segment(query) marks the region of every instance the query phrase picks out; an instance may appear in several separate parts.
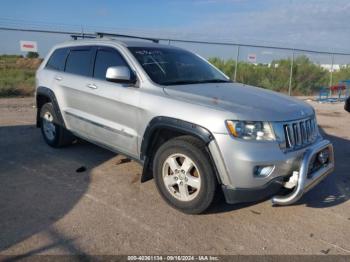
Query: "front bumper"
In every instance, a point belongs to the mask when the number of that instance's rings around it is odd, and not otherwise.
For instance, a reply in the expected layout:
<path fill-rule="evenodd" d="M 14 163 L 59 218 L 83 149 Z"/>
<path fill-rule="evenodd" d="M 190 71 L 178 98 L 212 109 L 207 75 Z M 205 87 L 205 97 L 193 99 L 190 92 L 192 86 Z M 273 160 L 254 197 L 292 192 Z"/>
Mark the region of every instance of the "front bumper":
<path fill-rule="evenodd" d="M 333 147 L 331 143 L 327 140 L 322 140 L 322 141 L 309 147 L 304 153 L 302 161 L 299 170 L 298 176 L 298 180 L 296 185 L 291 193 L 285 196 L 274 196 L 272 199 L 272 203 L 278 205 L 287 205 L 292 204 L 299 200 L 305 192 L 307 192 L 321 181 L 334 170 L 334 156 Z M 319 152 L 328 148 L 329 152 L 329 156 L 328 163 L 324 166 L 319 169 L 315 172 L 309 175 L 310 166 L 313 159 Z"/>
<path fill-rule="evenodd" d="M 273 200 L 274 204 L 283 205 L 287 205 L 295 202 L 307 191 L 322 180 L 326 176 L 334 170 L 334 163 L 333 146 L 329 141 L 318 137 L 316 141 L 304 148 L 293 151 L 283 152 L 277 142 L 254 142 L 237 140 L 225 134 L 215 134 L 215 139 L 208 146 L 213 160 L 215 164 L 227 203 L 252 202 L 274 196 Z M 325 148 L 329 148 L 329 163 L 316 171 L 310 176 L 308 168 L 313 158 L 317 153 Z M 299 174 L 297 183 L 291 194 L 283 196 L 279 196 L 281 191 L 286 192 L 291 192 L 291 190 L 285 190 L 285 182 L 291 177 L 294 172 Z M 254 174 L 254 170 L 256 166 L 275 166 L 270 175 L 261 177 Z"/>
<path fill-rule="evenodd" d="M 287 205 L 292 204 L 299 200 L 302 196 L 305 193 L 315 186 L 334 170 L 334 153 L 332 144 L 327 140 L 322 140 L 306 148 L 303 152 L 298 171 L 298 180 L 296 185 L 292 190 L 288 190 L 289 193 L 286 195 L 279 195 L 281 192 L 288 192 L 284 187 L 285 180 L 291 175 L 287 176 L 283 174 L 272 179 L 267 183 L 259 187 L 241 188 L 235 188 L 225 185 L 222 186 L 225 197 L 227 203 L 233 204 L 231 203 L 252 202 L 262 200 L 272 196 L 272 203 L 276 205 Z M 313 173 L 309 172 L 311 163 L 317 154 L 328 147 L 329 152 L 329 159 L 326 165 L 325 165 Z"/>
<path fill-rule="evenodd" d="M 266 199 L 283 191 L 283 177 L 279 177 L 270 181 L 270 182 L 263 186 L 255 188 L 232 188 L 228 186 L 222 185 L 222 189 L 225 197 L 226 203 L 232 204 L 241 203 L 254 202 Z"/>

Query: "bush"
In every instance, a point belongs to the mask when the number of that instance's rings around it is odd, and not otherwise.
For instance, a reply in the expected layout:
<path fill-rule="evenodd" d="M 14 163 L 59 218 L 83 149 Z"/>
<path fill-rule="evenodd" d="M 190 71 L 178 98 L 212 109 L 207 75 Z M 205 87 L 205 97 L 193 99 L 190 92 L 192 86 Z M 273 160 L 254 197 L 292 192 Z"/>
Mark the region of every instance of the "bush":
<path fill-rule="evenodd" d="M 36 52 L 28 52 L 26 56 L 28 58 L 38 58 L 39 56 L 40 55 Z"/>
<path fill-rule="evenodd" d="M 35 77 L 35 71 L 31 70 L 7 69 L 5 70 L 0 70 L 0 97 L 17 96 L 24 96 L 33 95 L 34 91 Z"/>
<path fill-rule="evenodd" d="M 238 62 L 237 78 L 237 82 L 257 86 L 275 91 L 287 93 L 289 88 L 289 83 L 291 60 L 289 59 L 273 60 L 270 65 L 262 64 L 255 65 L 247 62 Z M 330 77 L 330 73 L 313 62 L 306 56 L 300 56 L 295 59 L 293 67 L 292 90 L 292 94 L 297 95 L 314 95 L 323 86 L 328 86 Z M 221 70 L 232 79 L 233 79 L 235 67 L 235 61 L 231 59 L 225 61 L 219 58 L 214 57 L 209 59 L 211 63 Z M 333 83 L 337 84 L 339 80 L 343 80 L 350 79 L 350 67 L 345 67 L 336 72 L 333 73 Z"/>
<path fill-rule="evenodd" d="M 8 55 L 0 56 L 0 97 L 25 96 L 30 96 L 34 94 L 35 86 L 35 73 L 36 69 L 40 63 L 39 63 L 38 59 L 31 59 L 23 58 L 20 56 Z M 24 60 L 28 60 L 24 64 Z"/>

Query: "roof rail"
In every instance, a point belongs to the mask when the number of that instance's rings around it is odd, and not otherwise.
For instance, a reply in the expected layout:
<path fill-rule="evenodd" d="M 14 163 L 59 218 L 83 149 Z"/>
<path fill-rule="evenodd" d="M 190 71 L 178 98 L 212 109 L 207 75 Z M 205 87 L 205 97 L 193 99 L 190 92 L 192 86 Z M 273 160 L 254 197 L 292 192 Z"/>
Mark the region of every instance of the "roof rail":
<path fill-rule="evenodd" d="M 159 39 L 146 37 L 137 36 L 121 34 L 108 33 L 102 32 L 96 32 L 96 35 L 100 37 L 101 38 L 105 36 L 117 37 L 126 38 L 139 39 L 151 41 L 155 43 L 159 43 Z"/>
<path fill-rule="evenodd" d="M 87 34 L 81 33 L 83 34 L 72 34 L 70 35 L 73 40 L 77 40 L 78 38 L 87 39 L 92 39 L 98 37 L 94 34 Z"/>

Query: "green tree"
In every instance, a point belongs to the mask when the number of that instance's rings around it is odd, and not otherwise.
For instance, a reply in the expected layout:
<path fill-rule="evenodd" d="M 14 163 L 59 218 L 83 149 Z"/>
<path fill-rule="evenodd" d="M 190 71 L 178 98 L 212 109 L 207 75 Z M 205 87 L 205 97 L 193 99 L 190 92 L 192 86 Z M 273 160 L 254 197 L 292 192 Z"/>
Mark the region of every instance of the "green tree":
<path fill-rule="evenodd" d="M 350 80 L 350 65 L 348 65 L 344 67 L 340 69 L 340 70 L 333 73 L 333 84 L 336 84 L 340 82 L 338 81 L 345 80 Z"/>
<path fill-rule="evenodd" d="M 232 79 L 234 78 L 235 65 L 235 61 L 232 59 L 225 60 L 215 57 L 213 58 L 209 58 L 209 62 L 216 66 L 218 68 L 228 76 Z"/>
<path fill-rule="evenodd" d="M 260 64 L 256 65 L 242 61 L 238 63 L 237 76 L 237 82 L 257 86 L 264 88 L 287 93 L 289 88 L 289 83 L 291 63 L 291 59 L 281 59 L 272 61 L 270 65 L 264 64 Z M 318 91 L 321 86 L 326 86 L 329 81 L 329 72 L 323 69 L 318 65 L 313 63 L 307 56 L 300 56 L 295 59 L 293 67 L 292 88 L 292 94 L 299 95 L 311 95 Z M 215 57 L 208 60 L 227 75 L 233 79 L 235 68 L 235 62 L 233 59 L 225 60 Z M 334 80 L 338 82 L 338 79 L 350 79 L 350 68 L 345 68 L 334 74 Z"/>
<path fill-rule="evenodd" d="M 36 52 L 28 52 L 26 56 L 28 58 L 38 58 L 39 56 L 40 55 Z"/>

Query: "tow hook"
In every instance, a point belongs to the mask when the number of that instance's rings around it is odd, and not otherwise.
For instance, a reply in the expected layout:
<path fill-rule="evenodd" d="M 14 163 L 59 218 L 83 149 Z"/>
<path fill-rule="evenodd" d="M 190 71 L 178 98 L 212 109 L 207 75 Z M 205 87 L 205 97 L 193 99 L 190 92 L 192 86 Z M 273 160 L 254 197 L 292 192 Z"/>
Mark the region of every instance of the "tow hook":
<path fill-rule="evenodd" d="M 292 175 L 287 182 L 284 183 L 284 187 L 290 189 L 294 188 L 297 184 L 298 182 L 299 172 L 294 170 Z"/>

